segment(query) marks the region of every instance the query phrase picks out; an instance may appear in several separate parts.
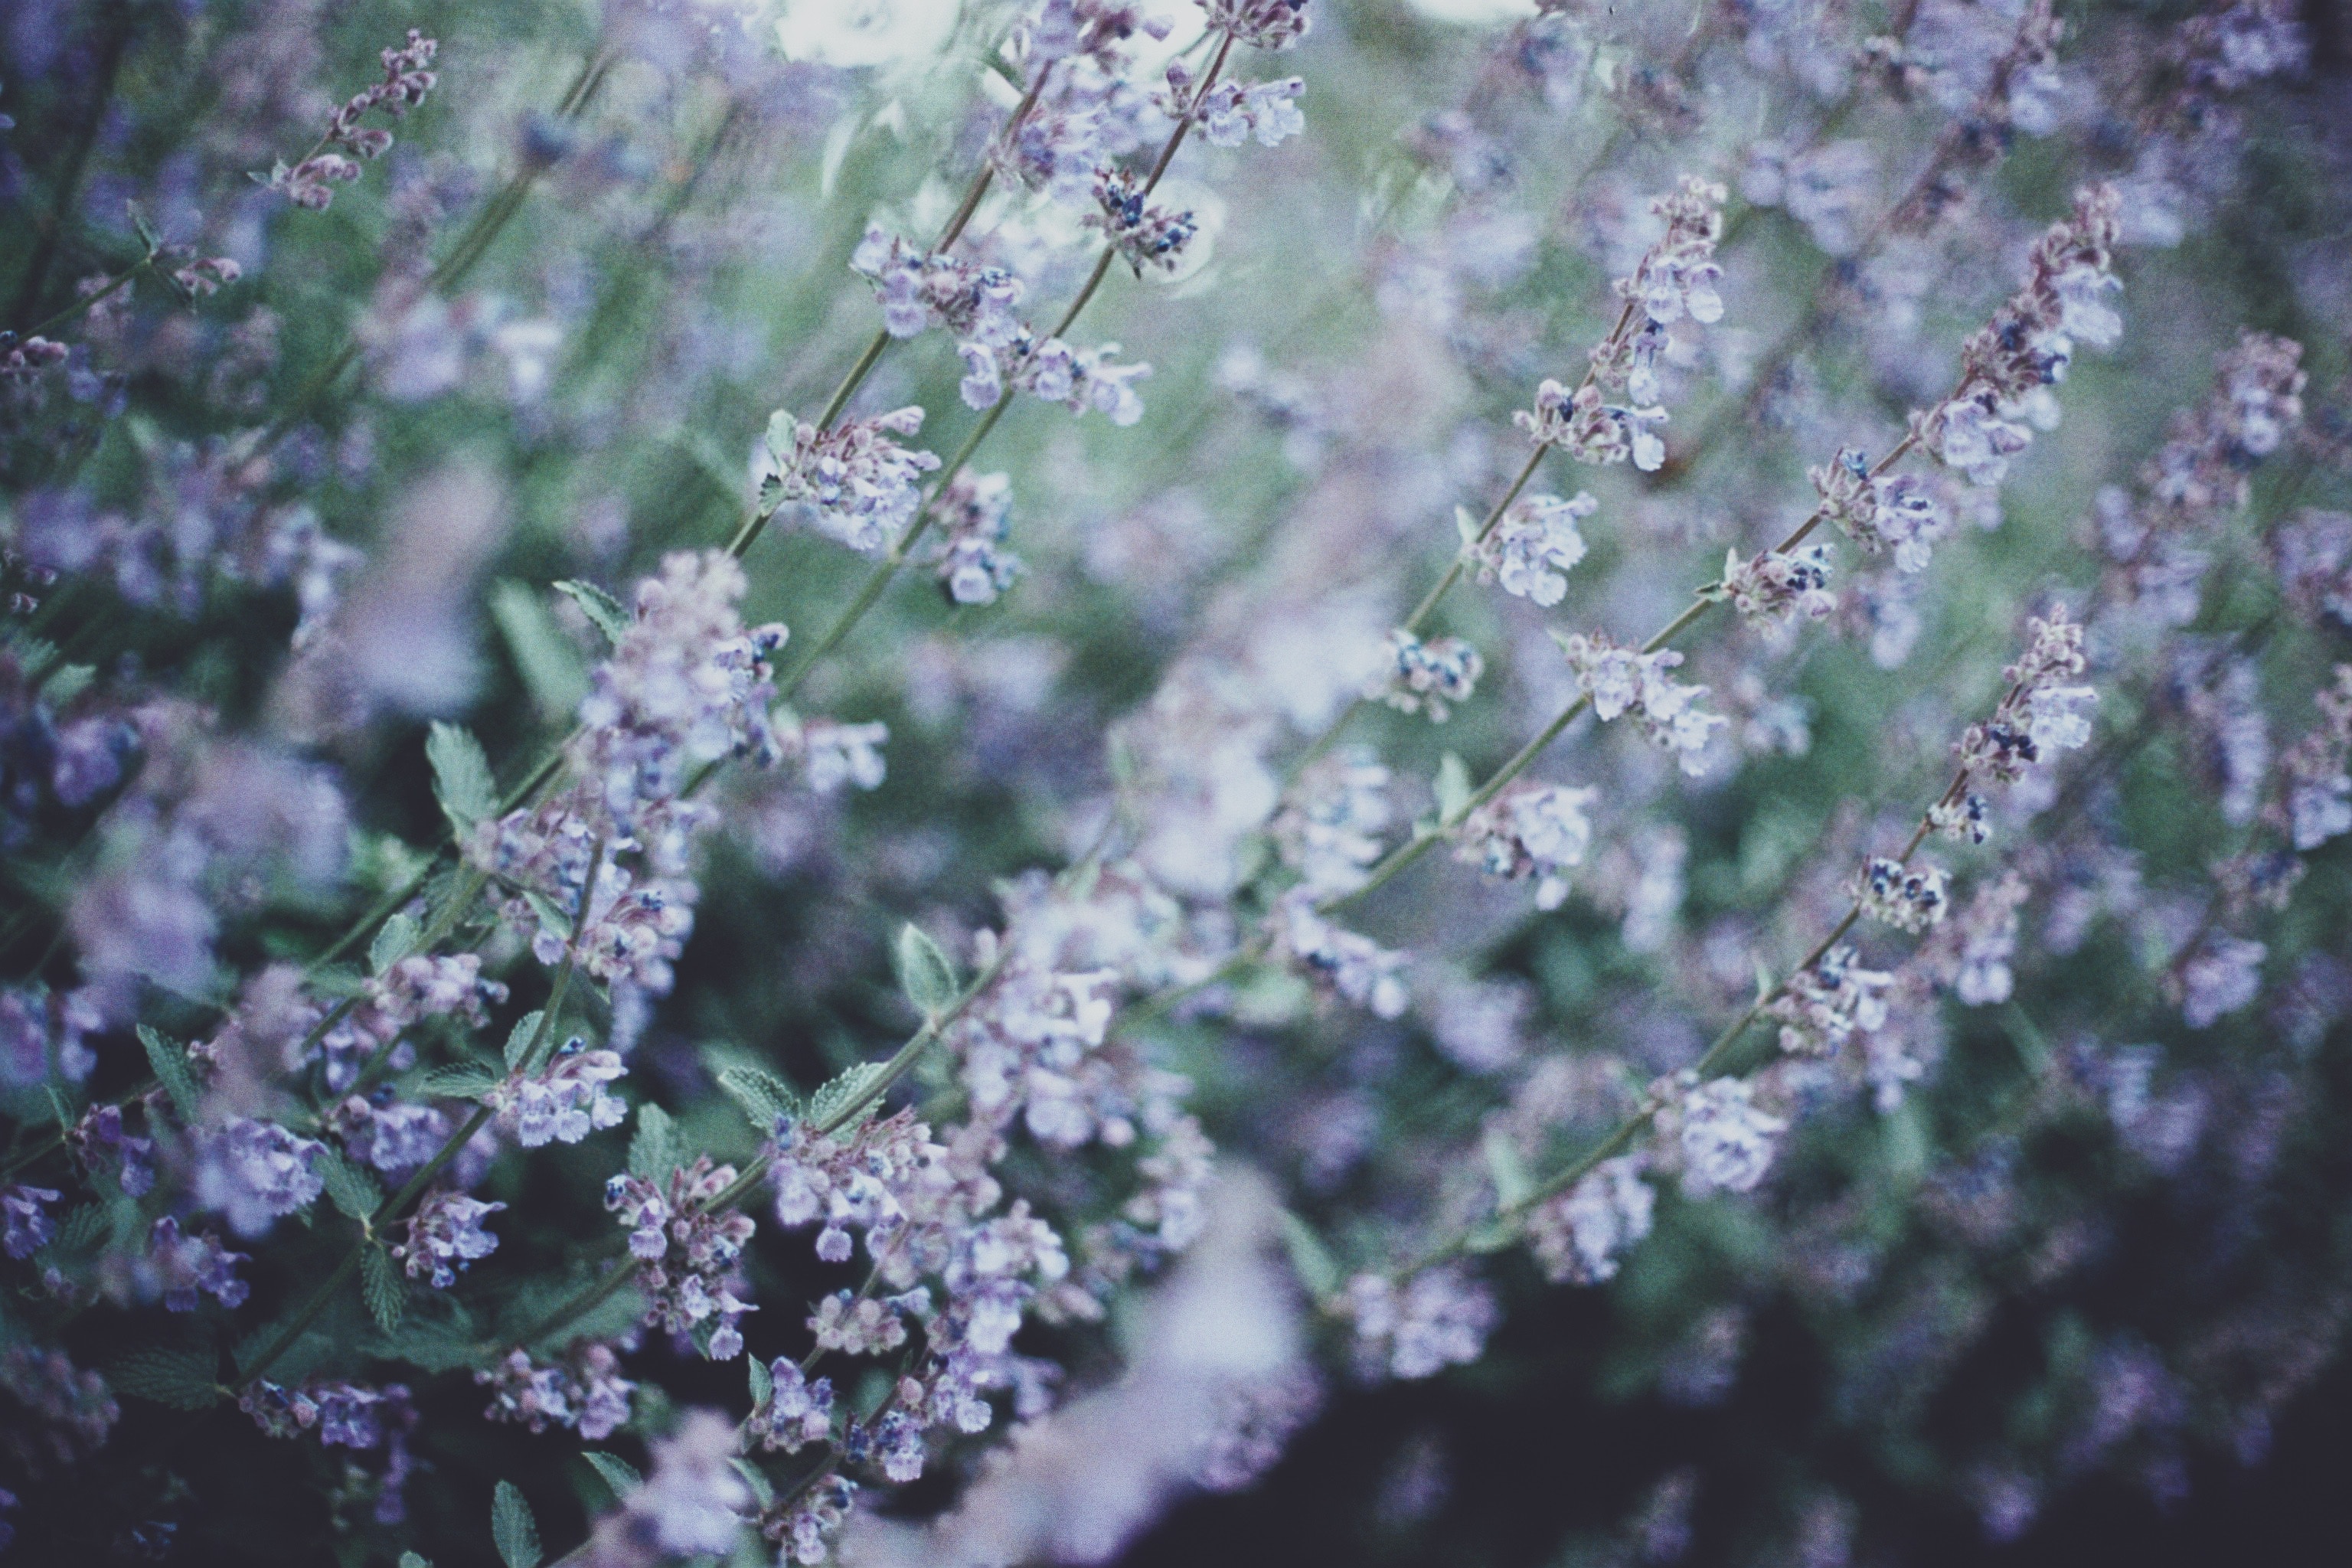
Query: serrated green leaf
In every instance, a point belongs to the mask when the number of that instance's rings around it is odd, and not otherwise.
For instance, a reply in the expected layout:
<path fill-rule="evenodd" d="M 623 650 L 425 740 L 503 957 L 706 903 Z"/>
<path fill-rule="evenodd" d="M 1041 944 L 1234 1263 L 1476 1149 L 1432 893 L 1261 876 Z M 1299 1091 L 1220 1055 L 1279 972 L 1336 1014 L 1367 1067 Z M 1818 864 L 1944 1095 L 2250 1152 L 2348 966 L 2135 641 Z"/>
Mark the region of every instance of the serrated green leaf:
<path fill-rule="evenodd" d="M 396 1330 L 404 1314 L 405 1294 L 402 1275 L 382 1247 L 371 1244 L 364 1247 L 362 1257 L 362 1294 L 368 1310 L 381 1330 L 388 1335 Z"/>
<path fill-rule="evenodd" d="M 572 915 L 545 895 L 534 889 L 524 889 L 523 896 L 541 927 L 562 940 L 569 941 L 572 931 Z"/>
<path fill-rule="evenodd" d="M 53 708 L 62 708 L 91 685 L 97 675 L 95 667 L 76 663 L 60 665 L 40 683 L 40 697 Z"/>
<path fill-rule="evenodd" d="M 368 961 L 371 974 L 381 975 L 416 947 L 421 929 L 417 921 L 405 911 L 400 911 L 386 920 L 370 944 Z"/>
<path fill-rule="evenodd" d="M 521 1067 L 538 1035 L 544 1015 L 542 1010 L 534 1010 L 518 1020 L 510 1031 L 504 1048 L 504 1061 L 510 1071 Z"/>
<path fill-rule="evenodd" d="M 184 1049 L 143 1024 L 136 1030 L 152 1067 L 184 1125 L 194 1123 L 202 1094 Z"/>
<path fill-rule="evenodd" d="M 764 1510 L 772 1507 L 775 1501 L 775 1492 L 765 1475 L 757 1468 L 740 1457 L 731 1458 L 730 1462 L 749 1486 L 760 1508 Z"/>
<path fill-rule="evenodd" d="M 1434 793 L 1440 822 L 1447 826 L 1458 823 L 1466 813 L 1473 792 L 1472 782 L 1466 766 L 1458 755 L 1450 752 L 1444 754 L 1434 783 Z"/>
<path fill-rule="evenodd" d="M 60 1223 L 48 1246 L 60 1254 L 70 1256 L 93 1250 L 104 1240 L 112 1228 L 110 1213 L 107 1205 L 100 1204 L 84 1204 L 74 1208 Z"/>
<path fill-rule="evenodd" d="M 575 602 L 613 644 L 620 643 L 631 628 L 634 620 L 627 608 L 609 593 L 592 584 L 576 580 L 563 580 L 553 584 L 554 587 Z"/>
<path fill-rule="evenodd" d="M 797 1095 L 782 1081 L 759 1068 L 740 1064 L 721 1069 L 718 1075 L 719 1085 L 741 1107 L 751 1124 L 762 1133 L 771 1131 L 779 1117 L 799 1117 L 803 1112 Z"/>
<path fill-rule="evenodd" d="M 217 1381 L 214 1353 L 197 1347 L 156 1345 L 131 1351 L 106 1366 L 103 1373 L 112 1390 L 182 1410 L 204 1410 L 215 1404 L 222 1392 Z"/>
<path fill-rule="evenodd" d="M 1483 1152 L 1490 1178 L 1496 1189 L 1498 1209 L 1513 1210 L 1535 1191 L 1535 1182 L 1517 1147 L 1502 1130 L 1490 1128 L 1482 1140 Z"/>
<path fill-rule="evenodd" d="M 589 686 L 587 671 L 576 642 L 557 622 L 542 592 L 510 578 L 496 583 L 489 595 L 489 609 L 523 684 L 540 713 L 551 721 L 574 714 Z"/>
<path fill-rule="evenodd" d="M 886 1076 L 887 1069 L 882 1062 L 859 1062 L 820 1087 L 810 1098 L 807 1113 L 810 1121 L 822 1131 L 835 1131 L 853 1120 L 845 1115 L 847 1108 L 864 1100 L 870 1089 Z M 861 1121 L 873 1113 L 879 1098 L 864 1104 L 854 1120 Z"/>
<path fill-rule="evenodd" d="M 583 1456 L 618 1499 L 624 1499 L 643 1484 L 642 1476 L 634 1467 L 613 1454 L 598 1450 L 585 1450 Z"/>
<path fill-rule="evenodd" d="M 368 1353 L 405 1363 L 431 1373 L 478 1367 L 484 1360 L 481 1338 L 470 1314 L 438 1292 L 430 1294 L 429 1304 L 448 1316 L 425 1316 L 423 1311 L 406 1311 L 397 1331 L 383 1334 Z"/>
<path fill-rule="evenodd" d="M 494 778 L 480 744 L 467 729 L 443 721 L 433 722 L 426 742 L 427 757 L 433 772 L 436 796 L 451 823 L 461 835 L 469 832 L 476 823 L 498 815 L 498 800 Z"/>
<path fill-rule="evenodd" d="M 772 1375 L 767 1364 L 756 1356 L 747 1356 L 749 1389 L 755 1407 L 765 1405 L 772 1396 L 773 1389 Z"/>
<path fill-rule="evenodd" d="M 1465 547 L 1475 543 L 1481 529 L 1480 519 L 1465 506 L 1457 505 L 1454 510 L 1454 519 L 1459 539 Z"/>
<path fill-rule="evenodd" d="M 1294 1269 L 1302 1283 L 1318 1301 L 1332 1298 L 1341 1287 L 1341 1268 L 1309 1224 L 1286 1208 L 1280 1215 L 1283 1238 Z"/>
<path fill-rule="evenodd" d="M 494 1543 L 507 1568 L 536 1568 L 542 1553 L 538 1530 L 530 1508 L 519 1489 L 502 1479 L 495 1488 L 491 1526 Z"/>
<path fill-rule="evenodd" d="M 894 959 L 901 989 L 915 1007 L 927 1019 L 934 1017 L 952 1003 L 960 989 L 954 966 L 939 944 L 912 921 L 903 924 L 895 943 Z"/>
<path fill-rule="evenodd" d="M 439 1066 L 425 1073 L 417 1082 L 417 1092 L 426 1096 L 472 1100 L 480 1098 L 503 1080 L 503 1076 L 484 1063 L 474 1060 Z"/>
<path fill-rule="evenodd" d="M 663 1182 L 678 1163 L 677 1137 L 673 1121 L 663 1107 L 647 1101 L 637 1108 L 635 1130 L 629 1147 L 628 1164 L 630 1173 L 651 1181 Z"/>
<path fill-rule="evenodd" d="M 788 459 L 795 448 L 797 438 L 798 419 L 787 410 L 777 410 L 772 413 L 765 432 L 765 445 L 769 454 L 781 461 Z"/>
<path fill-rule="evenodd" d="M 383 1201 L 382 1191 L 372 1176 L 331 1146 L 322 1146 L 315 1158 L 315 1170 L 322 1179 L 325 1192 L 337 1209 L 350 1218 L 362 1221 L 371 1216 Z"/>

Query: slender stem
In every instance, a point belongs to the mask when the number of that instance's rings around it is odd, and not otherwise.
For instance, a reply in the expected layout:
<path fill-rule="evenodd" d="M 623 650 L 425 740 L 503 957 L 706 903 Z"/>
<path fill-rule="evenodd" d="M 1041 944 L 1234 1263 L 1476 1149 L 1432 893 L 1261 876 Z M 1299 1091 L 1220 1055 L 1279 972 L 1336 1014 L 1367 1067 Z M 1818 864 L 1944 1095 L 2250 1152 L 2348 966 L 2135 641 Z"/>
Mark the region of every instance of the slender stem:
<path fill-rule="evenodd" d="M 814 423 L 819 430 L 829 428 L 837 419 L 893 340 L 887 329 L 877 330 L 859 357 L 828 399 Z M 959 240 L 992 183 L 995 168 L 992 158 L 984 155 L 981 165 L 931 250 L 945 254 Z M 728 553 L 740 559 L 761 535 L 773 514 L 773 510 L 752 507 L 728 546 Z M 1003 136 L 1017 129 L 1034 109 L 1051 73 L 1051 61 L 1043 65 L 997 135 Z"/>
<path fill-rule="evenodd" d="M 362 1224 L 362 1231 L 341 1261 L 295 1317 L 242 1374 L 246 1385 L 255 1384 L 296 1342 L 359 1266 L 363 1249 L 376 1244 L 376 1236 L 395 1221 L 497 1112 L 491 1105 L 484 1102 L 394 1194 L 383 1200 Z M 578 963 L 604 860 L 604 840 L 600 835 L 593 847 L 589 870 L 583 882 L 563 961 L 538 1028 L 514 1071 L 526 1076 L 536 1069 Z"/>
<path fill-rule="evenodd" d="M 788 699 L 801 688 L 818 663 L 840 643 L 879 598 L 931 523 L 933 501 L 945 491 L 1012 405 L 1018 377 L 1044 342 L 1065 336 L 1102 286 L 1118 252 L 1116 244 L 1107 241 L 1087 280 L 1051 332 L 1037 341 L 1004 381 L 1007 386 L 936 477 L 908 531 L 876 564 L 850 603 L 780 685 L 780 695 Z M 1150 169 L 1140 194 L 1147 197 L 1160 181 L 1197 119 L 1200 105 L 1217 80 L 1234 44 L 1232 35 L 1225 34 L 1207 71 Z"/>
<path fill-rule="evenodd" d="M 1369 895 L 1426 854 L 1472 811 L 1490 801 L 1523 773 L 1590 704 L 1590 695 L 1580 694 L 1541 731 L 1528 742 L 1467 799 L 1459 816 L 1440 823 L 1436 832 L 1421 834 L 1401 845 L 1372 868 L 1361 886 L 1327 900 L 1318 906 L 1318 912 L 1331 913 Z M 1660 651 L 1703 618 L 1716 602 L 1701 593 L 1675 618 L 1641 646 L 1643 655 Z M 1778 554 L 1801 544 L 1829 514 L 1819 507 L 1772 549 Z M 1916 446 L 1916 435 L 1907 434 L 1869 470 L 1873 479 L 1883 475 Z"/>
<path fill-rule="evenodd" d="M 118 23 L 108 34 L 97 63 L 91 101 L 59 172 L 47 216 L 40 222 L 33 253 L 9 313 L 12 320 L 21 321 L 30 317 L 37 307 L 61 240 L 67 217 L 104 120 L 141 9 L 126 5 L 120 10 Z"/>

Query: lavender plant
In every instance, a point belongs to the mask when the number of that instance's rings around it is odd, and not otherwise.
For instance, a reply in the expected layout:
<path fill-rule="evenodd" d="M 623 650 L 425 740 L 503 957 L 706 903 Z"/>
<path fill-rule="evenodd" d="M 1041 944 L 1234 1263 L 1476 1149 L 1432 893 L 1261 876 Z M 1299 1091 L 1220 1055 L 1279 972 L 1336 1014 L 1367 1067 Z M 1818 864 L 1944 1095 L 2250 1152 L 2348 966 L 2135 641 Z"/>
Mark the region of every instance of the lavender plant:
<path fill-rule="evenodd" d="M 2290 0 L 1477 3 L 1456 0 L 606 0 L 598 8 L 53 3 L 0 33 L 0 1548 L 31 1561 L 1131 1563 L 1267 1546 L 1315 1518 L 1325 1556 L 1473 1562 L 1937 1560 L 1955 1540 L 2063 1543 L 2081 1498 L 2192 1509 L 2332 1390 L 2352 1270 L 2341 1226 L 2352 684 L 2342 34 Z"/>

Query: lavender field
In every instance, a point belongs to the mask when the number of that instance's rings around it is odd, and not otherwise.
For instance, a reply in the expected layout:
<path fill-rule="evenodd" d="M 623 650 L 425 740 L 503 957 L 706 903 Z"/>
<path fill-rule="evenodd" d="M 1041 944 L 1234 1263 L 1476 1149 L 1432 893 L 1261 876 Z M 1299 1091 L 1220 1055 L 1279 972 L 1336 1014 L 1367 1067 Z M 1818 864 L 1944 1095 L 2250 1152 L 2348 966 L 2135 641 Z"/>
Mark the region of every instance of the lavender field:
<path fill-rule="evenodd" d="M 2352 1507 L 2352 7 L 2313 0 L 5 0 L 0 65 L 0 1563 L 925 1568 L 1317 1563 L 1522 1568 L 2334 1561 Z"/>

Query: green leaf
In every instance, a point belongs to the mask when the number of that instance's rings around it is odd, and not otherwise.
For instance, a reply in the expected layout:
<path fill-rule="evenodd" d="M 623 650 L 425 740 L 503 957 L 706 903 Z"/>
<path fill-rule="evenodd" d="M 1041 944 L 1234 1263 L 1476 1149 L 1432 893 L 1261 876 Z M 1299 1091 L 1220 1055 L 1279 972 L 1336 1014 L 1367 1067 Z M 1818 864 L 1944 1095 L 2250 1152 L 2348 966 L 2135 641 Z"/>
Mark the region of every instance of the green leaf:
<path fill-rule="evenodd" d="M 848 1107 L 864 1098 L 871 1087 L 887 1076 L 887 1068 L 883 1062 L 858 1063 L 821 1086 L 810 1098 L 808 1118 L 818 1129 L 826 1131 L 837 1131 L 836 1121 L 852 1124 L 844 1114 Z M 879 1098 L 863 1106 L 855 1121 L 862 1121 L 872 1114 Z"/>
<path fill-rule="evenodd" d="M 750 1392 L 755 1407 L 765 1405 L 772 1396 L 773 1389 L 772 1375 L 767 1364 L 756 1356 L 747 1356 Z"/>
<path fill-rule="evenodd" d="M 136 1030 L 152 1068 L 184 1124 L 193 1125 L 198 1111 L 201 1091 L 184 1047 L 167 1039 L 149 1026 L 140 1025 Z"/>
<path fill-rule="evenodd" d="M 1341 1286 L 1341 1271 L 1339 1264 L 1314 1229 L 1296 1214 L 1285 1208 L 1280 1215 L 1283 1239 L 1297 1275 L 1313 1297 L 1320 1301 L 1335 1296 Z"/>
<path fill-rule="evenodd" d="M 427 757 L 433 770 L 436 796 L 455 828 L 462 835 L 470 831 L 475 824 L 498 814 L 497 789 L 489 766 L 479 743 L 465 728 L 437 721 L 431 727 L 426 744 Z"/>
<path fill-rule="evenodd" d="M 1496 1189 L 1498 1208 L 1505 1210 L 1514 1209 L 1535 1191 L 1535 1183 L 1516 1146 L 1501 1129 L 1489 1128 L 1482 1142 L 1487 1170 Z"/>
<path fill-rule="evenodd" d="M 787 1084 L 758 1068 L 737 1064 L 719 1070 L 717 1082 L 740 1106 L 754 1127 L 764 1134 L 772 1130 L 779 1116 L 797 1119 L 803 1113 L 798 1097 Z"/>
<path fill-rule="evenodd" d="M 1471 546 L 1476 542 L 1481 528 L 1481 520 L 1465 507 L 1457 505 L 1454 511 L 1458 535 L 1464 546 Z"/>
<path fill-rule="evenodd" d="M 1468 810 L 1473 786 L 1466 766 L 1458 755 L 1450 752 L 1444 754 L 1434 783 L 1434 794 L 1441 824 L 1450 826 L 1459 822 Z"/>
<path fill-rule="evenodd" d="M 901 990 L 925 1019 L 934 1018 L 954 1001 L 960 988 L 953 963 L 932 938 L 911 921 L 901 927 L 895 944 L 894 960 Z"/>
<path fill-rule="evenodd" d="M 503 1076 L 483 1062 L 469 1060 L 437 1067 L 425 1073 L 417 1083 L 417 1092 L 425 1096 L 473 1100 L 480 1098 L 503 1080 Z"/>
<path fill-rule="evenodd" d="M 592 584 L 576 580 L 564 580 L 554 583 L 554 587 L 574 601 L 612 643 L 618 645 L 632 627 L 634 619 L 627 608 L 609 593 Z"/>
<path fill-rule="evenodd" d="M 107 1205 L 92 1203 L 77 1205 L 59 1224 L 58 1231 L 47 1246 L 61 1255 L 71 1256 L 93 1251 L 112 1230 L 111 1216 Z"/>
<path fill-rule="evenodd" d="M 397 1568 L 432 1568 L 431 1562 L 414 1551 L 404 1551 L 399 1558 Z"/>
<path fill-rule="evenodd" d="M 404 1290 L 400 1272 L 382 1247 L 370 1244 L 362 1254 L 362 1292 L 368 1310 L 381 1330 L 389 1335 L 397 1329 L 404 1310 Z"/>
<path fill-rule="evenodd" d="M 521 1492 L 511 1483 L 501 1479 L 495 1489 L 491 1526 L 494 1543 L 507 1568 L 536 1568 L 542 1553 L 538 1530 L 530 1510 Z"/>
<path fill-rule="evenodd" d="M 637 1126 L 628 1150 L 628 1167 L 632 1173 L 654 1182 L 664 1182 L 677 1164 L 677 1142 L 674 1122 L 664 1108 L 648 1101 L 639 1105 L 636 1115 Z"/>
<path fill-rule="evenodd" d="M 520 1068 L 536 1038 L 544 1016 L 543 1010 L 535 1010 L 520 1018 L 510 1031 L 504 1048 L 504 1060 L 509 1070 Z"/>
<path fill-rule="evenodd" d="M 41 700 L 54 709 L 61 709 L 89 687 L 96 678 L 96 668 L 86 664 L 61 664 L 40 683 Z"/>
<path fill-rule="evenodd" d="M 326 1194 L 338 1210 L 353 1220 L 366 1220 L 383 1204 L 382 1191 L 372 1176 L 333 1147 L 322 1147 L 316 1158 L 316 1170 L 322 1179 Z"/>
<path fill-rule="evenodd" d="M 598 1450 L 585 1450 L 582 1455 L 614 1493 L 617 1500 L 622 1500 L 643 1484 L 643 1477 L 634 1467 L 613 1454 Z"/>
<path fill-rule="evenodd" d="M 534 889 L 526 889 L 522 895 L 541 926 L 567 942 L 572 934 L 572 921 L 570 914 L 543 894 Z"/>
<path fill-rule="evenodd" d="M 730 1461 L 750 1487 L 759 1506 L 763 1511 L 772 1507 L 775 1501 L 774 1490 L 765 1475 L 757 1468 L 738 1456 Z"/>
<path fill-rule="evenodd" d="M 589 689 L 587 672 L 576 643 L 557 622 L 542 593 L 511 579 L 496 583 L 489 595 L 489 608 L 522 682 L 540 713 L 551 720 L 572 716 Z"/>
<path fill-rule="evenodd" d="M 116 1393 L 129 1394 L 182 1410 L 204 1410 L 213 1405 L 222 1394 L 215 1373 L 215 1358 L 211 1351 L 190 1345 L 155 1345 L 131 1352 L 104 1367 L 105 1379 Z"/>
<path fill-rule="evenodd" d="M 403 911 L 392 915 L 379 930 L 370 945 L 368 958 L 370 973 L 381 976 L 395 963 L 411 952 L 417 945 L 421 929 L 418 922 L 412 915 Z"/>

